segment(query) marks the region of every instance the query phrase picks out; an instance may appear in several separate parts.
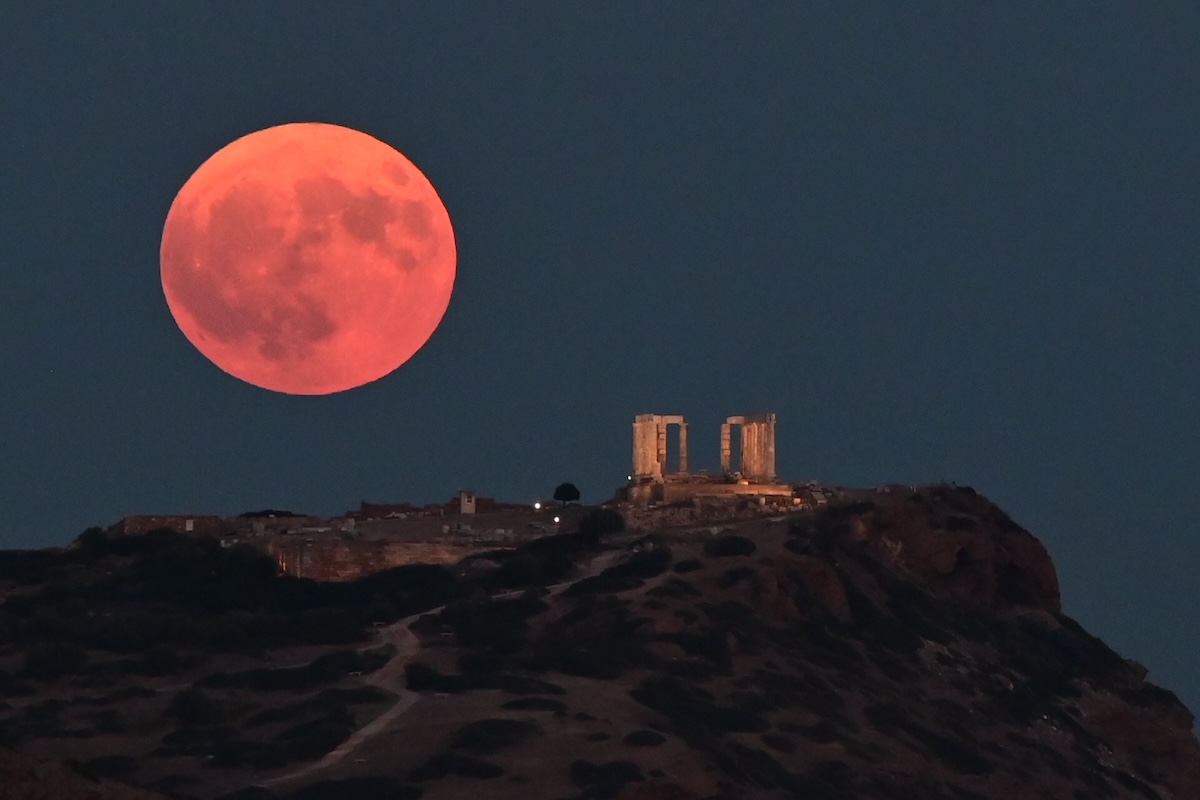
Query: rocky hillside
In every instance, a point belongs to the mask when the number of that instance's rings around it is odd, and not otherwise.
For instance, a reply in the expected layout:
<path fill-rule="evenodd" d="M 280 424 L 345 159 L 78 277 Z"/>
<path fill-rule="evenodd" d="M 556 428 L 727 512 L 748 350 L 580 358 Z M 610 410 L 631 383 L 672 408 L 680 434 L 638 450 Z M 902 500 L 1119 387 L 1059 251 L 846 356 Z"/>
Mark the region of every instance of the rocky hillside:
<path fill-rule="evenodd" d="M 88 774 L 86 770 L 82 771 L 60 764 L 42 762 L 14 752 L 0 749 L 0 796 L 7 800 L 165 800 L 163 796 Z"/>
<path fill-rule="evenodd" d="M 452 605 L 427 624 L 429 667 L 409 666 L 410 687 L 424 691 L 464 692 L 442 705 L 456 717 L 487 714 L 509 744 L 472 748 L 470 726 L 446 732 L 430 762 L 472 756 L 509 775 L 555 787 L 546 797 L 620 797 L 1037 798 L 1200 798 L 1200 748 L 1191 731 L 1192 716 L 1170 692 L 1145 682 L 1145 669 L 1117 654 L 1061 613 L 1056 572 L 1043 546 L 990 502 L 967 489 L 939 488 L 903 497 L 890 496 L 782 518 L 743 523 L 722 531 L 668 531 L 633 543 L 609 568 L 551 595 Z M 454 782 L 418 781 L 429 797 L 450 797 L 466 789 L 461 778 Z M 514 785 L 487 795 L 517 797 Z M 541 754 L 536 775 L 529 772 L 533 752 Z M 441 643 L 452 629 L 454 648 Z"/>
<path fill-rule="evenodd" d="M 15 673 L 3 681 L 11 711 L 0 723 L 5 742 L 42 757 L 80 758 L 121 778 L 176 797 L 305 800 L 587 798 L 698 800 L 705 798 L 891 798 L 895 800 L 1077 800 L 1129 798 L 1194 800 L 1200 796 L 1200 747 L 1192 732 L 1192 715 L 1170 692 L 1146 682 L 1144 668 L 1123 658 L 1062 614 L 1055 568 L 1041 543 L 969 488 L 937 487 L 909 494 L 882 494 L 813 511 L 632 534 L 614 532 L 611 511 L 583 523 L 584 533 L 547 537 L 516 550 L 473 558 L 452 572 L 412 571 L 339 587 L 332 596 L 289 578 L 281 585 L 239 560 L 240 581 L 223 580 L 221 554 L 203 554 L 205 579 L 226 588 L 221 600 L 195 606 L 190 591 L 156 589 L 160 609 L 207 609 L 216 644 L 230 639 L 229 626 L 326 618 L 325 602 L 364 610 L 347 618 L 356 625 L 382 615 L 381 627 L 354 628 L 358 653 L 294 649 L 303 625 L 279 640 L 312 663 L 214 670 L 213 662 L 184 649 L 171 676 L 151 679 L 144 654 L 104 660 L 104 640 L 86 638 L 88 663 L 53 679 Z M 66 594 L 54 581 L 70 579 L 76 595 L 94 579 L 60 564 L 25 566 L 7 605 L 10 662 Z M 95 552 L 119 553 L 125 577 L 106 554 L 83 572 L 111 572 L 129 587 L 143 557 L 160 564 L 192 564 L 175 552 L 133 556 L 113 543 L 92 542 Z M 243 595 L 254 600 L 229 611 L 221 604 Z M 97 583 L 95 607 L 114 587 Z"/>

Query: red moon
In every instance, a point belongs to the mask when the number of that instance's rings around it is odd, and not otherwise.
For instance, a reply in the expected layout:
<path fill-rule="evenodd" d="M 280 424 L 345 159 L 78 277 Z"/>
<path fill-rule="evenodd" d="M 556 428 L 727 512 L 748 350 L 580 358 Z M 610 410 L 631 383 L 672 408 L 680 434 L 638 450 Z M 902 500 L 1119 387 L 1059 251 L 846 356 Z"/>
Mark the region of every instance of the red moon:
<path fill-rule="evenodd" d="M 181 331 L 195 347 L 222 370 L 246 382 L 272 391 L 300 395 L 325 395 L 358 387 L 387 375 L 409 360 L 430 338 L 447 309 L 456 275 L 456 247 L 449 215 L 430 182 L 407 158 L 386 144 L 364 133 L 331 124 L 297 122 L 254 132 L 227 145 L 202 164 L 180 190 L 167 215 L 161 247 L 161 278 L 168 305 Z"/>

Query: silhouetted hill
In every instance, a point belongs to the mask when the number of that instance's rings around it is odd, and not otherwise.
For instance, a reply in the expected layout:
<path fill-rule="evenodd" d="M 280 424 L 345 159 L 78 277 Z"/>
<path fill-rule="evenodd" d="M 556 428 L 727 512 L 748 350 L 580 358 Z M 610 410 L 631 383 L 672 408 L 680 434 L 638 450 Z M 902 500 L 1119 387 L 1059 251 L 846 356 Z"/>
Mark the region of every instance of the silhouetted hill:
<path fill-rule="evenodd" d="M 1145 681 L 1145 668 L 1123 658 L 1061 613 L 1056 570 L 1041 543 L 970 488 L 936 487 L 912 493 L 883 493 L 813 511 L 641 534 L 547 536 L 514 552 L 482 554 L 471 569 L 403 568 L 348 584 L 328 585 L 275 577 L 250 551 L 234 552 L 166 534 L 131 543 L 87 534 L 71 551 L 1 555 L 0 690 L 6 697 L 0 735 L 10 745 L 42 757 L 76 758 L 95 771 L 180 797 L 236 797 L 244 800 L 401 797 L 450 798 L 864 798 L 976 800 L 980 799 L 1200 798 L 1200 752 L 1189 713 L 1172 693 Z M 116 636 L 124 618 L 142 635 Z"/>

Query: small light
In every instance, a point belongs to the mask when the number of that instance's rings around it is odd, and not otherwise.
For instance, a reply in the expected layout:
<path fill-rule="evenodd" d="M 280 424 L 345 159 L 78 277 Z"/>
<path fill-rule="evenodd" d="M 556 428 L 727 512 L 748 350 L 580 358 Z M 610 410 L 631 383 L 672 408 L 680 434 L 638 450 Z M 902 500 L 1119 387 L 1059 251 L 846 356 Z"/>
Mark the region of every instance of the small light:
<path fill-rule="evenodd" d="M 632 475 L 627 475 L 627 480 L 632 480 Z"/>
<path fill-rule="evenodd" d="M 533 505 L 534 510 L 540 510 L 541 508 L 541 503 L 536 501 Z"/>
<path fill-rule="evenodd" d="M 554 523 L 557 524 L 560 522 L 560 518 L 559 516 L 555 516 L 554 519 Z"/>

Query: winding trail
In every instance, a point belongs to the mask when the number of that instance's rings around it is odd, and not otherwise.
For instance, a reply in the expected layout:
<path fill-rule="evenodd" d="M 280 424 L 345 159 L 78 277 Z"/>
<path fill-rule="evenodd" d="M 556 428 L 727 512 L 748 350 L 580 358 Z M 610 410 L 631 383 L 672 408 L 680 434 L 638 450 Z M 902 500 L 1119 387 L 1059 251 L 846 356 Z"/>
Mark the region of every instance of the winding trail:
<path fill-rule="evenodd" d="M 364 726 L 356 731 L 344 742 L 318 760 L 297 770 L 254 783 L 263 788 L 287 783 L 326 770 L 340 763 L 362 744 L 385 730 L 393 721 L 411 708 L 422 696 L 418 693 L 402 688 L 394 704 Z M 444 609 L 444 605 L 409 616 L 381 629 L 383 642 L 394 644 L 396 652 L 388 663 L 378 670 L 363 677 L 363 682 L 392 693 L 397 685 L 403 685 L 402 676 L 409 661 L 421 647 L 420 640 L 408 627 L 420 617 L 438 613 Z M 552 594 L 584 577 L 596 574 L 608 566 L 621 555 L 621 551 L 615 549 L 593 557 L 588 563 L 585 573 L 564 582 L 547 586 L 547 593 Z M 526 590 L 518 589 L 492 595 L 493 599 L 507 599 L 521 595 Z"/>
<path fill-rule="evenodd" d="M 382 731 L 395 719 L 412 707 L 421 698 L 418 693 L 402 688 L 395 703 L 370 722 L 356 731 L 344 742 L 318 760 L 298 770 L 258 782 L 256 785 L 264 787 L 285 783 L 334 766 L 365 742 Z M 396 646 L 396 652 L 386 665 L 362 678 L 364 683 L 389 692 L 394 691 L 408 661 L 420 649 L 420 642 L 408 627 L 418 618 L 427 614 L 440 612 L 445 606 L 441 606 L 404 618 L 381 630 L 383 641 Z"/>

